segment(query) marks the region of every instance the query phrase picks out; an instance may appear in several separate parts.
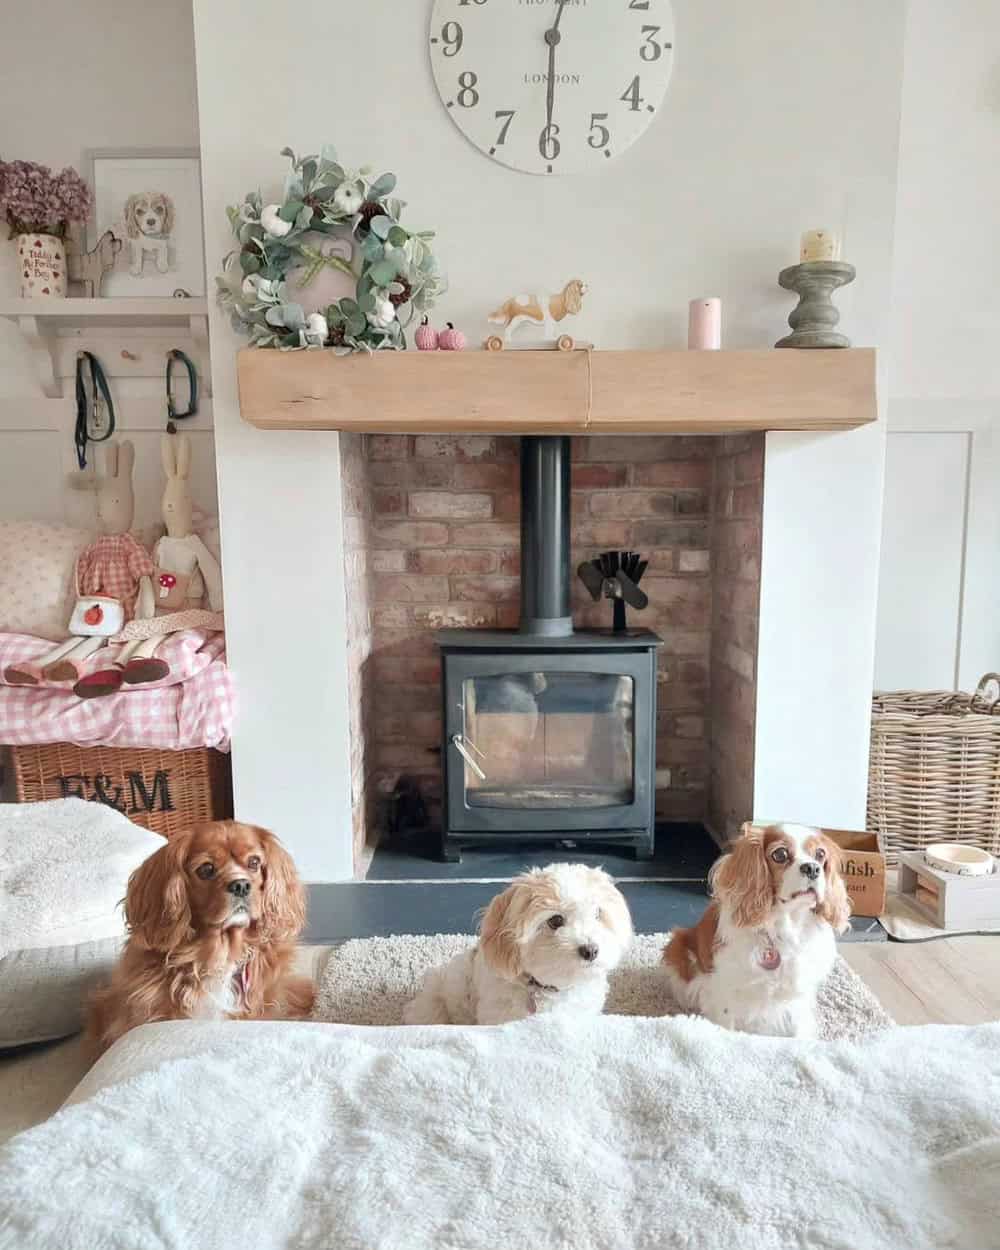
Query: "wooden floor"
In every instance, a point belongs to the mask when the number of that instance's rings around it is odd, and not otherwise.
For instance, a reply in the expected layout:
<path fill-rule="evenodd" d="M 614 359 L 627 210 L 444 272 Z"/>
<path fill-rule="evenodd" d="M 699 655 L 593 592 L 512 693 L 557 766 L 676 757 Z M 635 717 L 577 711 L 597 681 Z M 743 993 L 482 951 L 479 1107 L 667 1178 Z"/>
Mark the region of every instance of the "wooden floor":
<path fill-rule="evenodd" d="M 1000 1020 L 1000 935 L 994 936 L 971 936 L 918 943 L 849 943 L 840 945 L 840 953 L 869 987 L 898 1024 L 907 1025 L 930 1023 L 971 1024 Z"/>

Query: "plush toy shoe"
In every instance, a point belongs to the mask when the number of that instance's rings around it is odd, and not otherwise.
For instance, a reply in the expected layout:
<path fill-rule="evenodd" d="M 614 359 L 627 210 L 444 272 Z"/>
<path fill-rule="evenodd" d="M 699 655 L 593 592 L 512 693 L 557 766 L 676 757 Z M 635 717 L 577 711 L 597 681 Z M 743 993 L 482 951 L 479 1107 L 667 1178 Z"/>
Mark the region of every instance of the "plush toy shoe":
<path fill-rule="evenodd" d="M 76 683 L 73 689 L 74 693 L 81 699 L 100 697 L 115 693 L 121 688 L 123 681 L 123 669 L 119 666 L 114 664 L 106 668 L 92 672 L 80 678 Z"/>
<path fill-rule="evenodd" d="M 170 673 L 170 667 L 166 662 L 155 657 L 136 657 L 127 661 L 123 674 L 123 682 L 130 684 L 136 684 L 153 682 L 161 679 Z"/>
<path fill-rule="evenodd" d="M 25 685 L 32 686 L 40 684 L 43 679 L 43 673 L 37 665 L 26 661 L 15 665 L 8 666 L 4 671 L 4 682 L 9 685 Z"/>

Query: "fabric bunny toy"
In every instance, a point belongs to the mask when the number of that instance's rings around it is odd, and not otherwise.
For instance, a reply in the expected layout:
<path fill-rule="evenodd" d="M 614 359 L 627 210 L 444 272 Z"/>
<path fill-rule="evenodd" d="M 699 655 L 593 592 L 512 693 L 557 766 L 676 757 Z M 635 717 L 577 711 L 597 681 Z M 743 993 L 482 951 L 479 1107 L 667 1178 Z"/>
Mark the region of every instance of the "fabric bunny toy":
<path fill-rule="evenodd" d="M 201 539 L 192 532 L 192 505 L 189 482 L 192 455 L 190 439 L 185 434 L 164 434 L 161 438 L 161 453 L 166 479 L 161 512 L 168 533 L 156 543 L 153 551 L 154 573 L 131 628 L 124 632 L 131 639 L 117 656 L 124 683 L 135 684 L 159 680 L 170 672 L 168 664 L 155 653 L 166 636 L 181 629 L 198 627 L 221 628 L 221 621 L 214 615 L 222 612 L 222 585 L 219 564 Z M 207 590 L 209 612 L 202 611 Z"/>
<path fill-rule="evenodd" d="M 75 691 L 83 698 L 106 692 L 99 672 L 81 679 L 81 663 L 108 643 L 107 631 L 99 632 L 99 621 L 104 608 L 99 603 L 86 610 L 85 599 L 91 596 L 120 604 L 125 622 L 132 618 L 138 596 L 152 594 L 151 578 L 155 569 L 148 553 L 129 532 L 134 516 L 133 470 L 135 455 L 131 441 L 121 443 L 107 442 L 102 449 L 102 474 L 95 479 L 87 479 L 81 488 L 90 489 L 96 485 L 98 520 L 103 533 L 79 555 L 76 566 L 78 607 L 70 624 L 71 637 L 37 662 L 7 667 L 4 679 L 11 684 L 35 685 L 44 677 L 53 681 L 76 681 Z M 83 629 L 93 624 L 86 634 Z"/>

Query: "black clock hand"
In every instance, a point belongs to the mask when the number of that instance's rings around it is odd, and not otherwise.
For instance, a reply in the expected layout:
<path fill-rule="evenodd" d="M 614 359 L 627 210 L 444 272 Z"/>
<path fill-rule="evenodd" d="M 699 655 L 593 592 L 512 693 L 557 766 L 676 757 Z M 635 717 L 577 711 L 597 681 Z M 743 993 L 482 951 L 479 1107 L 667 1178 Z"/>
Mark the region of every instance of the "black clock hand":
<path fill-rule="evenodd" d="M 562 37 L 558 28 L 567 0 L 556 0 L 558 8 L 556 19 L 552 27 L 545 32 L 545 40 L 549 47 L 547 93 L 546 118 L 546 126 L 549 133 L 552 124 L 554 103 L 555 71 L 555 50 Z"/>

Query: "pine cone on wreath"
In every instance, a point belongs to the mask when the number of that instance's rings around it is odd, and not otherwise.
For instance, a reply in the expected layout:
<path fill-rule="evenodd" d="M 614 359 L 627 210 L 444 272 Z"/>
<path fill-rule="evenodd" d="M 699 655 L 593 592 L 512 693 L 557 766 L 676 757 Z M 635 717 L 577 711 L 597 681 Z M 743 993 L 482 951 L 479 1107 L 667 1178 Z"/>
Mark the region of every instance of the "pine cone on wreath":
<path fill-rule="evenodd" d="M 360 218 L 358 226 L 359 233 L 363 235 L 368 233 L 370 229 L 370 223 L 375 217 L 383 214 L 385 210 L 382 205 L 375 201 L 366 200 L 358 210 Z"/>
<path fill-rule="evenodd" d="M 397 277 L 396 282 L 403 287 L 403 291 L 394 293 L 390 292 L 388 297 L 396 309 L 408 302 L 412 293 L 412 288 L 408 281 L 401 277 Z"/>

